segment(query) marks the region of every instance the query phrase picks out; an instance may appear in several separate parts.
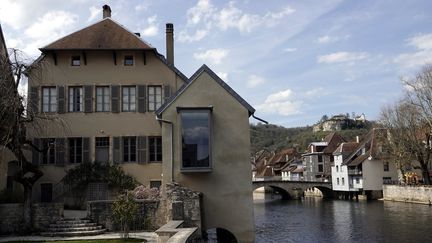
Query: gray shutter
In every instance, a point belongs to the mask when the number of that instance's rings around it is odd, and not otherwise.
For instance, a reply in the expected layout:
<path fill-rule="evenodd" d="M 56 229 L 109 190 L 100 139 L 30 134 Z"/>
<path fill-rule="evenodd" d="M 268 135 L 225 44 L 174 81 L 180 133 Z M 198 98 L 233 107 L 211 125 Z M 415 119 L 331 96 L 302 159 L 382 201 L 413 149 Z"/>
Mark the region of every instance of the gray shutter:
<path fill-rule="evenodd" d="M 146 136 L 139 136 L 138 139 L 137 153 L 138 155 L 138 163 L 147 163 L 148 159 L 147 158 L 147 138 Z"/>
<path fill-rule="evenodd" d="M 41 153 L 35 149 L 33 147 L 32 152 L 32 163 L 35 165 L 39 165 L 40 161 Z M 34 138 L 33 141 L 33 145 L 39 149 L 40 149 L 41 140 L 37 138 Z"/>
<path fill-rule="evenodd" d="M 39 87 L 30 87 L 30 101 L 28 105 L 28 108 L 31 113 L 38 113 L 39 103 Z"/>
<path fill-rule="evenodd" d="M 118 85 L 114 85 L 112 86 L 111 87 L 111 110 L 113 113 L 117 113 L 119 112 L 120 98 L 120 86 Z"/>
<path fill-rule="evenodd" d="M 171 87 L 168 85 L 164 85 L 164 102 L 165 102 L 170 98 L 171 94 Z"/>
<path fill-rule="evenodd" d="M 113 163 L 115 164 L 119 164 L 120 162 L 121 153 L 119 152 L 121 151 L 120 148 L 121 148 L 120 143 L 121 138 L 119 137 L 113 137 L 113 145 L 112 149 Z"/>
<path fill-rule="evenodd" d="M 83 162 L 91 162 L 90 159 L 90 138 L 88 137 L 84 137 L 82 138 L 83 152 L 82 150 L 83 154 Z"/>
<path fill-rule="evenodd" d="M 57 107 L 57 111 L 60 115 L 61 114 L 65 113 L 66 109 L 65 108 L 65 87 L 63 86 L 58 86 L 57 89 L 58 89 L 58 93 L 57 102 L 58 102 Z"/>
<path fill-rule="evenodd" d="M 146 91 L 147 93 L 146 86 L 144 85 L 138 85 L 138 112 L 143 113 L 145 113 L 147 111 L 146 102 Z"/>
<path fill-rule="evenodd" d="M 56 165 L 63 166 L 64 166 L 65 162 L 65 138 L 56 138 L 55 141 L 56 160 Z"/>
<path fill-rule="evenodd" d="M 93 112 L 93 86 L 91 85 L 87 85 L 85 86 L 84 87 L 84 112 L 87 113 Z"/>

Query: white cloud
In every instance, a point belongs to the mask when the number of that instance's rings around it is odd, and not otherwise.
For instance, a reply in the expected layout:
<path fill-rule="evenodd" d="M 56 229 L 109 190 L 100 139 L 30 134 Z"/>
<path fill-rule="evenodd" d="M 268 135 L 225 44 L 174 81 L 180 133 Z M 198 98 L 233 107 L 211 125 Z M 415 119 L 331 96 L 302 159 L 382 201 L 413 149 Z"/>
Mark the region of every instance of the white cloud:
<path fill-rule="evenodd" d="M 283 52 L 293 52 L 297 51 L 297 48 L 287 48 L 283 49 Z"/>
<path fill-rule="evenodd" d="M 305 96 L 310 97 L 314 97 L 318 96 L 323 93 L 324 89 L 321 87 L 316 87 L 318 88 L 314 88 L 305 92 L 305 94 L 304 92 Z"/>
<path fill-rule="evenodd" d="M 101 10 L 101 8 L 95 6 L 91 6 L 89 9 L 90 13 L 90 15 L 87 21 L 88 22 L 90 22 L 94 20 L 98 15 L 102 15 Z"/>
<path fill-rule="evenodd" d="M 189 9 L 188 8 L 187 15 L 187 23 L 190 24 L 195 25 L 201 22 L 201 21 L 209 19 L 212 15 L 215 10 L 215 9 L 211 3 L 210 0 L 199 0 L 196 5 Z"/>
<path fill-rule="evenodd" d="M 228 82 L 228 73 L 224 72 L 218 72 L 216 73 L 223 81 Z"/>
<path fill-rule="evenodd" d="M 323 36 L 320 36 L 317 40 L 318 43 L 321 44 L 325 44 L 333 42 L 341 41 L 342 40 L 346 40 L 350 38 L 350 35 L 346 35 L 341 37 L 339 36 L 332 36 L 327 35 Z"/>
<path fill-rule="evenodd" d="M 207 61 L 210 62 L 214 64 L 218 64 L 228 55 L 229 51 L 225 49 L 210 49 L 204 52 L 196 53 L 193 54 L 193 55 L 195 59 L 205 61 L 203 62 Z"/>
<path fill-rule="evenodd" d="M 2 2 L 0 6 L 0 16 L 2 16 L 2 22 L 7 24 L 12 27 L 12 28 L 17 29 L 21 28 L 24 24 L 26 15 L 25 14 L 23 3 L 17 2 L 18 1 L 8 0 L 4 1 L 2 0 Z"/>
<path fill-rule="evenodd" d="M 333 63 L 352 62 L 365 59 L 369 56 L 366 52 L 335 52 L 337 53 L 333 53 L 326 55 L 318 56 L 317 58 L 317 62 L 320 63 L 329 63 L 327 64 Z"/>
<path fill-rule="evenodd" d="M 248 80 L 247 83 L 247 87 L 252 88 L 256 87 L 267 82 L 264 78 L 256 75 L 250 75 Z"/>
<path fill-rule="evenodd" d="M 207 36 L 208 32 L 207 30 L 203 29 L 199 29 L 192 35 L 188 35 L 187 32 L 183 31 L 182 30 L 179 34 L 178 41 L 183 43 L 186 42 L 193 42 L 198 41 L 202 39 L 206 36 Z"/>
<path fill-rule="evenodd" d="M 45 14 L 41 17 L 37 19 L 37 21 L 24 31 L 25 35 L 31 38 L 36 39 L 45 39 L 47 38 L 53 40 L 62 36 L 66 34 L 69 29 L 75 24 L 76 24 L 78 20 L 78 16 L 74 14 L 64 11 L 52 11 Z"/>
<path fill-rule="evenodd" d="M 158 33 L 157 16 L 158 15 L 153 15 L 147 19 L 147 22 L 148 26 L 142 31 L 143 36 L 149 37 L 156 36 Z"/>
<path fill-rule="evenodd" d="M 292 97 L 293 91 L 289 89 L 282 91 L 269 95 L 264 102 L 264 103 L 256 106 L 257 110 L 264 113 L 269 113 L 278 114 L 284 116 L 288 116 L 302 113 L 301 112 L 301 108 L 304 102 L 294 100 L 294 97 Z"/>
<path fill-rule="evenodd" d="M 393 61 L 397 63 L 406 68 L 416 68 L 428 64 L 432 63 L 432 33 L 430 34 L 424 34 L 415 36 L 406 40 L 409 45 L 414 46 L 417 50 L 416 52 L 408 53 L 404 53 L 397 56 Z"/>
<path fill-rule="evenodd" d="M 148 2 L 144 2 L 140 4 L 139 4 L 134 7 L 135 10 L 138 11 L 147 10 L 149 6 L 150 6 Z"/>

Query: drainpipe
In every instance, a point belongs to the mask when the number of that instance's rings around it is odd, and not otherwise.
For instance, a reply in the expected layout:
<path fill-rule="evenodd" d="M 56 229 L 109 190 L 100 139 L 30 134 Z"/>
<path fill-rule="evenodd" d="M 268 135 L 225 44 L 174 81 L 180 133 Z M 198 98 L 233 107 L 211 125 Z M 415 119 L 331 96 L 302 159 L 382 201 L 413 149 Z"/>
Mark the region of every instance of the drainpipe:
<path fill-rule="evenodd" d="M 171 129 L 171 145 L 170 149 L 171 159 L 171 181 L 173 184 L 174 180 L 174 157 L 173 159 L 174 153 L 173 155 L 174 150 L 174 146 L 173 139 L 174 141 L 173 134 L 173 122 L 167 120 L 161 119 L 156 116 L 156 120 L 162 122 L 169 124 Z"/>
<path fill-rule="evenodd" d="M 255 118 L 255 119 L 260 121 L 266 124 L 268 124 L 268 122 L 262 119 L 257 117 L 253 114 L 252 113 L 252 117 Z"/>

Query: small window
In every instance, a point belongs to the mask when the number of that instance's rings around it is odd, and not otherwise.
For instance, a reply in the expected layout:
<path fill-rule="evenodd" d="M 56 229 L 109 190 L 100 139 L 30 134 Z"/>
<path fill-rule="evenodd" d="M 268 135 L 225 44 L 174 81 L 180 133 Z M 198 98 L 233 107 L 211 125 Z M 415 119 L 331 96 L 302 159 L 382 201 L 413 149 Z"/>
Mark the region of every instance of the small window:
<path fill-rule="evenodd" d="M 74 66 L 80 66 L 80 60 L 81 62 L 80 57 L 81 56 L 72 56 L 71 61 L 71 65 Z"/>
<path fill-rule="evenodd" d="M 123 137 L 123 161 L 126 162 L 136 162 L 136 137 Z"/>
<path fill-rule="evenodd" d="M 318 162 L 323 162 L 323 160 L 322 155 L 318 155 Z"/>
<path fill-rule="evenodd" d="M 42 111 L 45 112 L 56 112 L 57 110 L 57 91 L 56 87 L 42 87 L 42 96 L 43 94 L 42 101 Z"/>
<path fill-rule="evenodd" d="M 82 138 L 70 138 L 68 139 L 69 149 L 69 162 L 72 163 L 81 163 L 83 160 L 83 149 Z"/>
<path fill-rule="evenodd" d="M 133 66 L 134 64 L 134 60 L 132 55 L 127 55 L 125 56 L 124 57 L 124 66 Z"/>
<path fill-rule="evenodd" d="M 360 178 L 356 177 L 358 178 L 355 178 L 356 185 L 357 184 L 361 183 L 360 182 Z"/>
<path fill-rule="evenodd" d="M 96 137 L 95 140 L 95 161 L 100 162 L 108 162 L 109 160 L 109 137 Z"/>
<path fill-rule="evenodd" d="M 324 164 L 318 164 L 318 172 L 323 172 L 323 167 L 324 169 L 323 165 Z"/>
<path fill-rule="evenodd" d="M 136 87 L 134 86 L 123 86 L 122 89 L 122 111 L 135 111 L 136 107 Z"/>
<path fill-rule="evenodd" d="M 150 181 L 150 188 L 155 188 L 159 189 L 161 185 L 161 181 L 160 180 L 156 180 L 154 181 Z"/>
<path fill-rule="evenodd" d="M 339 172 L 339 166 L 336 166 L 336 172 Z"/>
<path fill-rule="evenodd" d="M 187 171 L 199 170 L 200 171 L 208 171 L 211 167 L 211 109 L 180 109 L 181 125 L 182 147 L 182 170 Z"/>
<path fill-rule="evenodd" d="M 383 163 L 384 167 L 384 171 L 388 172 L 389 170 L 389 162 L 385 162 Z"/>
<path fill-rule="evenodd" d="M 149 137 L 149 152 L 150 162 L 162 162 L 162 139 L 159 135 L 159 137 Z"/>
<path fill-rule="evenodd" d="M 339 178 L 337 178 L 337 185 L 341 184 L 339 182 Z"/>
<path fill-rule="evenodd" d="M 345 181 L 343 177 L 342 180 L 342 185 L 345 185 Z"/>
<path fill-rule="evenodd" d="M 162 86 L 148 86 L 148 110 L 150 111 L 154 111 L 158 109 L 162 104 Z"/>

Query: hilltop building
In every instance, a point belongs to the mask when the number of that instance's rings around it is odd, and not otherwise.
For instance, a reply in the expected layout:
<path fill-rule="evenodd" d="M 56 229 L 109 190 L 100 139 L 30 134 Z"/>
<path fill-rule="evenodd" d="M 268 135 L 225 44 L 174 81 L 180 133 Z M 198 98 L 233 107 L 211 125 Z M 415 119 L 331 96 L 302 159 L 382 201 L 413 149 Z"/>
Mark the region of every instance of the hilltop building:
<path fill-rule="evenodd" d="M 356 128 L 363 127 L 367 125 L 367 121 L 365 116 L 366 115 L 362 114 L 358 116 L 353 116 L 351 119 L 348 115 L 340 114 L 341 115 L 337 115 L 333 116 L 329 119 L 322 121 L 317 124 L 316 123 L 313 127 L 313 132 L 324 131 L 331 131 L 329 132 L 339 131 L 356 127 Z"/>

